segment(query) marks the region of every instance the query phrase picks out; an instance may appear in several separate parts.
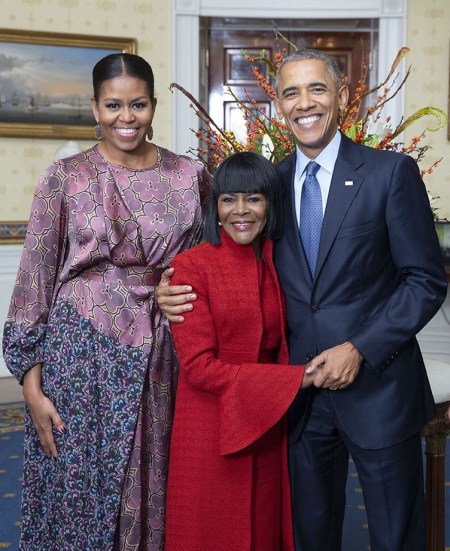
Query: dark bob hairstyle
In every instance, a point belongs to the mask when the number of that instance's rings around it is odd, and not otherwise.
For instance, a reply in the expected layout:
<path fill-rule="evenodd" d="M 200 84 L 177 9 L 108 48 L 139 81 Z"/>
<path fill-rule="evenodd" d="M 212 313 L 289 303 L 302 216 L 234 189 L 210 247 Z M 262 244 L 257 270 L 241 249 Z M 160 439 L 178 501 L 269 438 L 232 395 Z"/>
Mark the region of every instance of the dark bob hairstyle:
<path fill-rule="evenodd" d="M 283 201 L 282 184 L 276 168 L 271 162 L 261 155 L 253 152 L 239 152 L 227 157 L 219 166 L 213 175 L 211 197 L 204 230 L 204 239 L 215 245 L 219 245 L 221 241 L 218 220 L 218 199 L 220 195 L 230 193 L 259 193 L 265 196 L 267 207 L 267 221 L 263 233 L 263 238 L 275 240 L 282 236 Z"/>
<path fill-rule="evenodd" d="M 151 99 L 154 99 L 154 77 L 152 69 L 148 62 L 138 55 L 127 53 L 114 53 L 106 56 L 99 60 L 94 67 L 92 72 L 93 88 L 93 95 L 96 102 L 99 100 L 101 86 L 107 81 L 124 75 L 136 78 L 146 83 L 148 88 L 148 92 Z"/>

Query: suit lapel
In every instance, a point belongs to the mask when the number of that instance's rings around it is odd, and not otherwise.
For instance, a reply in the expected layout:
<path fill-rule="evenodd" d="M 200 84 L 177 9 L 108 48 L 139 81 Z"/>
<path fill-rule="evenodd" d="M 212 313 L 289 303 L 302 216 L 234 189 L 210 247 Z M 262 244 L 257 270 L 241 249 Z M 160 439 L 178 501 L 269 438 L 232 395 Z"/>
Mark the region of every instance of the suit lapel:
<path fill-rule="evenodd" d="M 341 225 L 364 179 L 364 175 L 356 171 L 364 162 L 357 146 L 346 136 L 342 135 L 340 148 L 334 169 L 324 217 L 314 281 L 318 278 Z M 299 234 L 295 208 L 294 180 L 295 176 L 295 163 L 296 155 L 294 153 L 278 166 L 279 172 L 282 177 L 285 188 L 285 202 L 284 239 L 289 245 L 289 249 L 295 252 L 298 270 L 307 277 L 309 284 L 312 284 L 312 278 Z"/>
<path fill-rule="evenodd" d="M 338 156 L 334 169 L 323 222 L 320 245 L 318 255 L 316 270 L 315 279 L 318 277 L 339 229 L 348 210 L 360 188 L 364 176 L 355 171 L 363 162 L 358 149 L 349 138 L 342 136 L 342 139 Z"/>
<path fill-rule="evenodd" d="M 305 275 L 311 283 L 312 277 L 300 237 L 295 206 L 295 193 L 294 189 L 295 169 L 296 155 L 294 152 L 280 167 L 280 173 L 283 179 L 285 188 L 284 231 L 284 239 L 289 245 L 289 249 L 296 252 L 294 257 L 298 264 L 299 271 Z"/>

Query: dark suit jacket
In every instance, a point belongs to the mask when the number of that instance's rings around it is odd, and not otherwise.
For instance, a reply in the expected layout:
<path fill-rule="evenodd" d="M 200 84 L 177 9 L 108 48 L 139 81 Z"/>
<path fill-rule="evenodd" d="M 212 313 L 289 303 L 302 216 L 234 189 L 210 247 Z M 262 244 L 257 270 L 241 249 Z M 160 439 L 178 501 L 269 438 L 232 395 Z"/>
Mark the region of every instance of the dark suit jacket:
<path fill-rule="evenodd" d="M 315 277 L 311 277 L 299 235 L 294 206 L 293 178 L 295 167 L 295 153 L 277 165 L 286 189 L 284 235 L 276 245 L 275 258 L 278 274 L 286 295 L 288 316 L 290 359 L 293 364 L 305 363 L 321 351 L 350 340 L 365 358 L 354 384 L 345 389 L 331 394 L 339 420 L 349 437 L 364 449 L 386 447 L 401 441 L 418 432 L 434 415 L 434 403 L 422 357 L 415 336 L 436 313 L 446 296 L 447 282 L 428 197 L 416 163 L 408 156 L 362 146 L 343 136 L 333 175 L 324 218 Z M 306 400 L 305 391 L 301 391 L 290 410 L 290 441 L 295 441 L 300 435 Z"/>

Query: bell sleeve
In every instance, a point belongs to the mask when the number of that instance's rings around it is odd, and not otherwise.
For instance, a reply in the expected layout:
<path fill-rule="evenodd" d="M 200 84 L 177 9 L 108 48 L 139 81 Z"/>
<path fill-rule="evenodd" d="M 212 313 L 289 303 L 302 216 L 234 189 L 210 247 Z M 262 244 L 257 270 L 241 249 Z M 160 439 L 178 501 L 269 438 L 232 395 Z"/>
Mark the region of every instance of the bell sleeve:
<path fill-rule="evenodd" d="M 183 254 L 175 258 L 173 264 L 175 271 L 171 284 L 175 285 L 189 282 L 197 296 L 193 310 L 184 314 L 185 322 L 171 325 L 176 351 L 180 361 L 180 369 L 189 382 L 197 391 L 211 394 L 217 397 L 219 443 L 220 455 L 227 455 L 241 451 L 253 444 L 280 420 L 286 412 L 301 387 L 305 366 L 280 364 L 264 364 L 239 361 L 241 354 L 237 346 L 235 351 L 219 352 L 218 332 L 222 324 L 228 322 L 223 319 L 214 319 L 210 306 L 207 280 L 196 262 L 191 250 L 188 254 Z M 241 350 L 245 349 L 246 343 L 242 343 Z"/>
<path fill-rule="evenodd" d="M 47 169 L 38 183 L 32 203 L 29 221 L 23 249 L 3 335 L 3 353 L 6 365 L 13 375 L 21 382 L 25 373 L 33 366 L 42 361 L 45 342 L 46 326 L 53 300 L 58 284 L 58 274 L 63 260 L 66 238 L 66 224 L 65 203 L 58 166 L 54 164 Z"/>

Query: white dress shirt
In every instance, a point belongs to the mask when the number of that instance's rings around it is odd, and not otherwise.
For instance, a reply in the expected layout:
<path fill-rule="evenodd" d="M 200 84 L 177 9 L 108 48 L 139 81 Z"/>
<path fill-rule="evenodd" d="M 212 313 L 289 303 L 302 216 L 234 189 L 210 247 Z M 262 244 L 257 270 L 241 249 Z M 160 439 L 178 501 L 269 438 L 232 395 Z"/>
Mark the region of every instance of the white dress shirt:
<path fill-rule="evenodd" d="M 316 175 L 321 190 L 323 213 L 325 212 L 332 176 L 341 140 L 341 135 L 338 130 L 330 143 L 326 147 L 314 160 L 321 166 Z M 312 160 L 304 155 L 297 146 L 296 149 L 296 163 L 294 181 L 295 207 L 298 225 L 300 218 L 300 207 L 302 187 L 306 175 L 305 171 L 307 164 Z"/>

